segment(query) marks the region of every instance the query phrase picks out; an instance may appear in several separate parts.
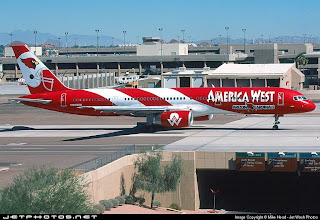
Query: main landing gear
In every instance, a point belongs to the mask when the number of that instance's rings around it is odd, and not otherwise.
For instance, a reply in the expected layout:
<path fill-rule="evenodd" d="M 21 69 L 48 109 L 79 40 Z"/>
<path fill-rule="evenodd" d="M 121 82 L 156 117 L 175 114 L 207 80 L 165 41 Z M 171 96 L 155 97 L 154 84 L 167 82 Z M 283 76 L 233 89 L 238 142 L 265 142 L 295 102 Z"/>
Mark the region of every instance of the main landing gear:
<path fill-rule="evenodd" d="M 274 130 L 278 130 L 278 125 L 280 124 L 279 119 L 279 115 L 275 115 L 275 119 L 272 129 Z"/>

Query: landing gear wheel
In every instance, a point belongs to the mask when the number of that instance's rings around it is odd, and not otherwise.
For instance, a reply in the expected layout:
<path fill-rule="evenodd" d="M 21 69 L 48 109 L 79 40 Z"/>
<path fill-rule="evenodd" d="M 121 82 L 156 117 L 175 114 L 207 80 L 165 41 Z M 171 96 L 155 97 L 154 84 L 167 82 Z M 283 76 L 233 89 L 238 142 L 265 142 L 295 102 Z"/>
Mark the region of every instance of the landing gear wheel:
<path fill-rule="evenodd" d="M 279 116 L 277 115 L 275 115 L 275 119 L 272 129 L 274 130 L 278 130 L 278 125 L 280 124 L 279 120 Z"/>

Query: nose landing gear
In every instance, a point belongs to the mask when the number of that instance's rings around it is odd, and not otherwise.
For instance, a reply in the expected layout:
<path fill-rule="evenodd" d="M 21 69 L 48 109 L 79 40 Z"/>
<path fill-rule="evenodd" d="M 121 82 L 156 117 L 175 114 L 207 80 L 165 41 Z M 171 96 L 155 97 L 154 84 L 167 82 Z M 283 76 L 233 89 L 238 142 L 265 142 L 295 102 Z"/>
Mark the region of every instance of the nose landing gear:
<path fill-rule="evenodd" d="M 280 123 L 279 119 L 279 115 L 275 115 L 275 119 L 272 129 L 274 130 L 278 130 L 278 126 Z"/>

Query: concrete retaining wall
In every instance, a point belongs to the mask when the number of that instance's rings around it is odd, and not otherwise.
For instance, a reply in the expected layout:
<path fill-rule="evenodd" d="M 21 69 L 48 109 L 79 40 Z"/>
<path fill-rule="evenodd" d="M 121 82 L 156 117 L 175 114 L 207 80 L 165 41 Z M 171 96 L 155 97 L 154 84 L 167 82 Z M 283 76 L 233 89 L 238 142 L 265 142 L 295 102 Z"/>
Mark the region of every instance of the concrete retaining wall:
<path fill-rule="evenodd" d="M 183 175 L 178 188 L 175 192 L 171 192 L 162 194 L 155 194 L 155 200 L 161 201 L 163 207 L 167 207 L 172 203 L 178 203 L 183 209 L 190 210 L 197 210 L 200 206 L 196 169 L 235 169 L 233 161 L 235 160 L 235 153 L 213 152 L 193 152 L 163 152 L 164 160 L 163 158 L 163 163 L 170 161 L 173 154 L 181 154 L 183 161 Z M 113 198 L 120 195 L 120 183 L 121 175 L 124 175 L 125 182 L 126 194 L 129 194 L 130 188 L 132 184 L 131 179 L 134 172 L 134 168 L 133 164 L 138 155 L 130 155 L 119 159 L 105 166 L 93 171 L 84 174 L 91 183 L 89 189 L 92 195 L 92 199 L 97 204 L 100 200 Z M 135 196 L 143 195 L 146 200 L 145 204 L 150 205 L 151 195 L 146 192 L 138 191 Z"/>

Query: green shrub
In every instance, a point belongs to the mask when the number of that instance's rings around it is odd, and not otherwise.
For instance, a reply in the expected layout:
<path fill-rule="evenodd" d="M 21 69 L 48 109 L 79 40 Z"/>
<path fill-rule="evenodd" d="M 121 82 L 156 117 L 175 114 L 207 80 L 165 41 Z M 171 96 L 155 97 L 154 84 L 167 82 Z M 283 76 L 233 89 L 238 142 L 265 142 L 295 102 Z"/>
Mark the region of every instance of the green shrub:
<path fill-rule="evenodd" d="M 95 211 L 99 214 L 103 214 L 105 211 L 105 206 L 101 204 L 97 204 L 93 205 L 93 207 L 94 213 Z"/>
<path fill-rule="evenodd" d="M 110 202 L 112 201 L 106 200 L 100 200 L 99 203 L 105 207 L 105 211 L 110 211 L 113 206 L 114 205 Z"/>
<path fill-rule="evenodd" d="M 117 199 L 119 201 L 119 205 L 125 204 L 125 197 L 123 196 L 118 196 L 114 198 Z"/>
<path fill-rule="evenodd" d="M 181 210 L 181 208 L 178 204 L 174 203 L 171 203 L 169 207 L 169 208 L 177 210 Z"/>
<path fill-rule="evenodd" d="M 144 201 L 145 203 L 145 198 L 141 196 L 140 196 L 136 198 L 138 199 L 137 200 L 139 204 L 139 205 L 143 205 Z"/>
<path fill-rule="evenodd" d="M 161 206 L 162 205 L 161 201 L 157 200 L 155 200 L 153 205 L 156 207 L 156 208 Z"/>
<path fill-rule="evenodd" d="M 11 185 L 5 187 L 0 190 L 0 213 L 5 214 L 34 214 L 39 213 L 54 214 L 58 213 L 79 214 L 87 214 L 94 210 L 90 197 L 87 192 L 88 183 L 83 176 L 72 170 L 62 170 L 45 165 L 40 167 L 34 167 L 25 171 L 25 172 L 14 178 Z"/>
<path fill-rule="evenodd" d="M 134 204 L 134 200 L 133 196 L 129 195 L 126 195 L 125 198 L 125 204 Z"/>
<path fill-rule="evenodd" d="M 119 206 L 119 201 L 116 199 L 111 199 L 107 200 L 110 201 L 112 205 L 113 208 L 115 208 Z"/>

